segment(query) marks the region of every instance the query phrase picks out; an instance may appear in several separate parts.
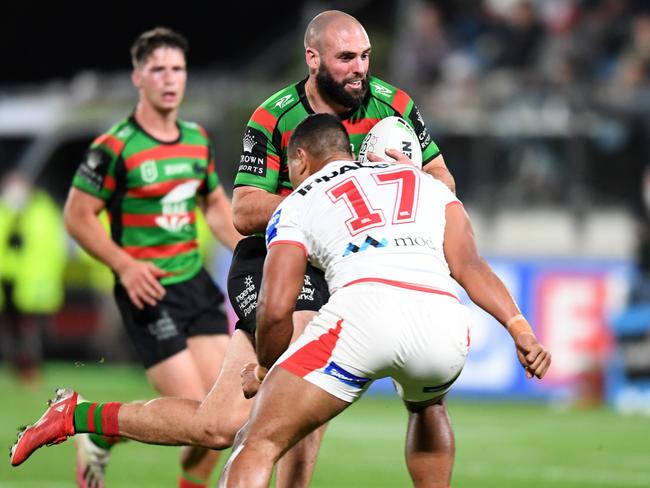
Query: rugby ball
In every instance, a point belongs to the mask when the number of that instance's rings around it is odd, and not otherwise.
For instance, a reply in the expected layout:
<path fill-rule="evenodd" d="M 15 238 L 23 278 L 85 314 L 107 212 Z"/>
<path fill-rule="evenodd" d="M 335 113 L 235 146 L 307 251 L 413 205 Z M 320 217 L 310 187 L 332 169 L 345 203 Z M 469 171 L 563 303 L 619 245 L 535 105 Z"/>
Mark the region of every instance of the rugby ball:
<path fill-rule="evenodd" d="M 395 161 L 385 154 L 385 149 L 396 149 L 404 153 L 418 169 L 422 167 L 422 154 L 418 138 L 412 127 L 402 118 L 397 116 L 391 116 L 383 119 L 373 126 L 364 139 L 359 152 L 359 160 L 362 162 L 368 162 L 367 155 L 371 152 L 383 158 L 387 161 Z"/>

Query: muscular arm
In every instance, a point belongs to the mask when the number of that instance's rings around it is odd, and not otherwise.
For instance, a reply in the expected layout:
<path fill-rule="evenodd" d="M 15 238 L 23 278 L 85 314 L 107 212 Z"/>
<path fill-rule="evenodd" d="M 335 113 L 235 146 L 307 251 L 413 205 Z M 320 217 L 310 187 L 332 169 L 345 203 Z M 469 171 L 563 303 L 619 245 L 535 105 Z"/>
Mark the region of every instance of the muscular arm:
<path fill-rule="evenodd" d="M 487 263 L 478 253 L 473 232 L 469 218 L 461 205 L 454 204 L 447 206 L 444 242 L 444 252 L 452 276 L 467 292 L 471 300 L 505 326 L 516 345 L 517 355 L 529 378 L 535 376 L 541 379 L 550 366 L 551 356 L 538 342 L 531 328 L 520 312 L 514 300 L 502 282 Z"/>
<path fill-rule="evenodd" d="M 109 238 L 97 215 L 106 207 L 104 201 L 73 187 L 70 191 L 64 209 L 64 223 L 69 233 L 80 245 L 87 252 L 107 265 L 117 273 L 129 265 L 133 259 Z"/>
<path fill-rule="evenodd" d="M 278 244 L 271 246 L 266 257 L 263 273 L 263 279 L 256 311 L 257 328 L 256 333 L 256 348 L 259 366 L 266 368 L 270 368 L 288 346 L 293 332 L 292 314 L 303 283 L 307 261 L 303 248 L 290 244 Z"/>
<path fill-rule="evenodd" d="M 233 194 L 232 208 L 233 214 L 233 222 L 236 229 L 243 235 L 248 235 L 258 232 L 264 232 L 267 224 L 276 208 L 285 197 L 277 195 L 255 187 L 247 186 L 235 187 Z"/>
<path fill-rule="evenodd" d="M 143 308 L 145 303 L 153 305 L 164 296 L 165 290 L 157 279 L 166 273 L 151 263 L 137 261 L 111 240 L 97 216 L 105 207 L 104 201 L 73 187 L 70 191 L 64 209 L 64 221 L 66 228 L 72 237 L 89 253 L 107 265 L 117 273 L 131 300 L 139 308 Z"/>
<path fill-rule="evenodd" d="M 423 170 L 444 183 L 452 192 L 456 193 L 456 187 L 454 179 L 447 167 L 442 154 L 440 154 L 423 167 Z"/>
<path fill-rule="evenodd" d="M 199 203 L 204 214 L 208 225 L 214 236 L 232 251 L 242 237 L 237 231 L 234 226 L 230 201 L 221 184 L 204 198 L 199 198 Z"/>
<path fill-rule="evenodd" d="M 518 308 L 505 286 L 478 252 L 472 227 L 468 217 L 462 205 L 452 203 L 446 210 L 446 220 L 444 244 L 444 252 L 452 276 L 467 292 L 471 300 L 501 323 L 505 325 L 510 318 L 520 313 Z"/>

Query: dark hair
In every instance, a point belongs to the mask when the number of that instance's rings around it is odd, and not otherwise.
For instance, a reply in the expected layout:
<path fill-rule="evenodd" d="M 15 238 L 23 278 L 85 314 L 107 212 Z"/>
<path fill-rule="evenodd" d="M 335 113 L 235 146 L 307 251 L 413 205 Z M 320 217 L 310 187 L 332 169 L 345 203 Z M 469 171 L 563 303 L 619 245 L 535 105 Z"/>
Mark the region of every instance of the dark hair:
<path fill-rule="evenodd" d="M 189 47 L 188 41 L 180 34 L 168 28 L 162 27 L 157 27 L 143 33 L 136 39 L 131 48 L 131 54 L 133 66 L 137 67 L 144 62 L 154 51 L 160 47 L 170 47 L 180 49 L 186 57 Z"/>
<path fill-rule="evenodd" d="M 299 124 L 298 124 L 290 138 L 288 146 L 288 154 L 293 156 L 299 146 L 316 158 L 322 159 L 334 152 L 343 152 L 351 156 L 352 154 L 349 136 L 345 128 L 338 117 L 331 114 L 322 113 L 310 115 Z"/>

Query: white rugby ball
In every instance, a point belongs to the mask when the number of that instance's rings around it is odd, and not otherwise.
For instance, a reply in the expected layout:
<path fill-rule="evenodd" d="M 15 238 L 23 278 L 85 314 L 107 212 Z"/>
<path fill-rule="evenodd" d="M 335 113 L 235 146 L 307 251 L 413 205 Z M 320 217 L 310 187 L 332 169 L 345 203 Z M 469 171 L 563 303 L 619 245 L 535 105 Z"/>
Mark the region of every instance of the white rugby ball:
<path fill-rule="evenodd" d="M 387 161 L 395 161 L 385 153 L 385 149 L 396 149 L 404 153 L 418 168 L 422 168 L 422 154 L 418 137 L 412 128 L 403 118 L 396 116 L 391 116 L 383 119 L 374 125 L 363 141 L 359 153 L 359 160 L 363 162 L 368 162 L 367 155 L 371 152 L 377 155 Z"/>

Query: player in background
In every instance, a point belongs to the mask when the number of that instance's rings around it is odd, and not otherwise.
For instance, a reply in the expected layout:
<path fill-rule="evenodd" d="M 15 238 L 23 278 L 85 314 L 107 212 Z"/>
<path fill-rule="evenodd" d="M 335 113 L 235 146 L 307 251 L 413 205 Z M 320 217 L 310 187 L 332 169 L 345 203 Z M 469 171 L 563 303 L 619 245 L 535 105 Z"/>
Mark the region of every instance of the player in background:
<path fill-rule="evenodd" d="M 229 340 L 223 295 L 202 265 L 197 245 L 196 212 L 201 208 L 212 233 L 232 250 L 241 237 L 233 227 L 230 202 L 217 175 L 212 147 L 206 131 L 196 123 L 179 120 L 178 113 L 185 91 L 187 42 L 183 36 L 167 28 L 157 28 L 140 35 L 132 46 L 132 82 L 138 90 L 139 99 L 135 111 L 93 142 L 86 158 L 77 171 L 65 207 L 65 222 L 69 232 L 85 250 L 109 266 L 116 275 L 115 296 L 125 327 L 145 368 L 148 381 L 163 395 L 202 400 L 216 380 Z M 104 437 L 99 432 L 76 437 L 78 486 L 104 486 L 104 472 L 114 438 Z M 194 487 L 205 486 L 219 453 L 197 448 L 183 448 L 182 453 L 182 473 L 178 486 Z M 106 234 L 97 216 L 104 209 L 108 210 L 111 222 L 111 238 Z M 82 403 L 76 409 L 86 411 L 88 424 L 97 412 L 90 403 Z"/>
<path fill-rule="evenodd" d="M 233 195 L 233 220 L 240 233 L 250 236 L 241 241 L 235 250 L 228 281 L 228 294 L 239 319 L 226 354 L 221 374 L 207 398 L 201 402 L 162 397 L 145 404 L 124 404 L 119 407 L 119 415 L 111 410 L 104 421 L 113 426 L 120 435 L 144 442 L 175 445 L 190 444 L 219 449 L 230 447 L 237 432 L 248 418 L 251 402 L 241 395 L 240 373 L 245 365 L 256 360 L 253 339 L 256 305 L 266 251 L 263 234 L 269 219 L 277 206 L 291 191 L 287 162 L 287 145 L 291 131 L 311 113 L 335 113 L 342 121 L 350 136 L 356 155 L 363 139 L 377 121 L 388 116 L 399 115 L 411 123 L 421 143 L 424 169 L 454 189 L 454 183 L 437 146 L 432 140 L 413 101 L 405 92 L 369 74 L 371 45 L 364 28 L 354 17 L 339 11 L 325 11 L 313 18 L 306 28 L 304 43 L 308 77 L 277 92 L 255 110 L 244 132 L 243 147 Z M 322 431 L 294 448 L 278 465 L 277 486 L 294 488 L 309 485 Z M 312 267 L 307 270 L 294 315 L 295 338 L 330 296 L 321 270 Z M 63 438 L 80 431 L 64 424 L 75 409 L 60 417 L 50 408 L 53 433 L 31 427 L 15 445 L 12 463 L 19 464 L 53 434 Z M 444 402 L 440 401 L 429 409 L 438 427 L 435 442 L 445 454 L 443 459 L 452 459 L 454 450 L 453 434 Z M 76 392 L 63 392 L 55 405 L 70 404 Z M 84 425 L 84 429 L 98 428 Z"/>
<path fill-rule="evenodd" d="M 550 365 L 551 356 L 537 341 L 535 335 L 501 281 L 477 252 L 470 221 L 460 201 L 443 183 L 407 164 L 354 162 L 346 130 L 336 117 L 322 114 L 311 116 L 296 127 L 289 141 L 289 176 L 295 191 L 279 205 L 267 227 L 266 238 L 268 249 L 257 313 L 256 349 L 259 365 L 248 365 L 243 379 L 245 392 L 250 396 L 261 386 L 247 429 L 225 472 L 225 487 L 268 487 L 274 463 L 301 438 L 338 414 L 361 396 L 375 379 L 391 376 L 409 414 L 405 460 L 415 487 L 450 487 L 451 472 L 434 442 L 437 428 L 431 409 L 450 388 L 462 370 L 469 347 L 468 310 L 459 302 L 452 277 L 467 291 L 470 298 L 504 325 L 514 340 L 516 352 L 528 378 L 542 378 Z M 332 297 L 293 345 L 289 345 L 294 332 L 292 315 L 308 261 L 324 270 Z"/>

